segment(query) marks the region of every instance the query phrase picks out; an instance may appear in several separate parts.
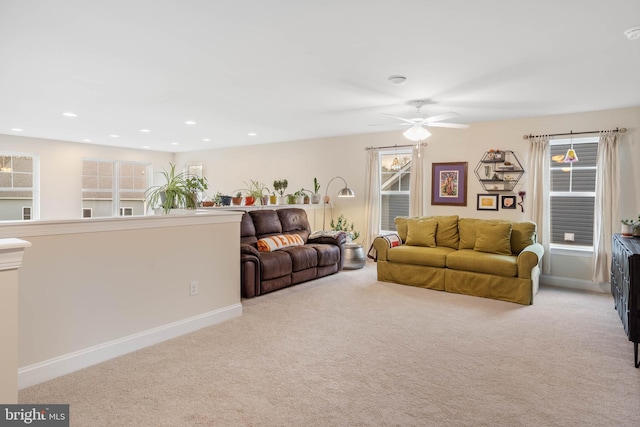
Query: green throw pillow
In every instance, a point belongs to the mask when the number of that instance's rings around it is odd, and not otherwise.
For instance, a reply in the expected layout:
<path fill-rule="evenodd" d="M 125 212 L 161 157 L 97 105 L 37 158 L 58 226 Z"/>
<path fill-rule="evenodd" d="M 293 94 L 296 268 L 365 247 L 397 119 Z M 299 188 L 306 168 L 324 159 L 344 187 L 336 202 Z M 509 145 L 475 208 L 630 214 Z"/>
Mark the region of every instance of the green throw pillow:
<path fill-rule="evenodd" d="M 438 223 L 436 234 L 436 245 L 439 246 L 448 247 L 457 250 L 459 245 L 458 222 L 458 218 L 457 214 L 452 216 L 436 216 L 430 217 L 437 221 Z"/>
<path fill-rule="evenodd" d="M 518 254 L 526 247 L 536 242 L 536 223 L 529 221 L 524 222 L 517 222 L 512 224 L 511 241 L 511 250 L 513 254 Z"/>
<path fill-rule="evenodd" d="M 413 246 L 436 247 L 436 233 L 438 222 L 432 219 L 426 219 L 408 218 L 406 222 L 407 226 L 407 235 L 406 244 Z"/>
<path fill-rule="evenodd" d="M 511 235 L 512 225 L 509 223 L 486 223 L 482 224 L 478 224 L 477 229 L 476 241 L 474 250 L 482 252 L 492 253 L 506 255 L 511 255 Z"/>

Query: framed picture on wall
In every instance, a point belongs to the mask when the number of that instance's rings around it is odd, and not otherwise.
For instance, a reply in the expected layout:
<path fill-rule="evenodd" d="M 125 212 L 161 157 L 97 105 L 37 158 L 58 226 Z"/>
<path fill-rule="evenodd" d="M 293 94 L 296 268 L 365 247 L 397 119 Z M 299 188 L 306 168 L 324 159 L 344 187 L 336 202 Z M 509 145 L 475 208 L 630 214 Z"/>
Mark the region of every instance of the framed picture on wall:
<path fill-rule="evenodd" d="M 501 208 L 504 209 L 516 209 L 516 196 L 514 195 L 503 195 L 501 198 Z"/>
<path fill-rule="evenodd" d="M 462 206 L 467 206 L 467 162 L 455 162 L 451 163 L 432 163 L 432 190 L 431 205 L 437 205 Z"/>
<path fill-rule="evenodd" d="M 477 210 L 487 210 L 498 211 L 498 194 L 477 194 Z"/>

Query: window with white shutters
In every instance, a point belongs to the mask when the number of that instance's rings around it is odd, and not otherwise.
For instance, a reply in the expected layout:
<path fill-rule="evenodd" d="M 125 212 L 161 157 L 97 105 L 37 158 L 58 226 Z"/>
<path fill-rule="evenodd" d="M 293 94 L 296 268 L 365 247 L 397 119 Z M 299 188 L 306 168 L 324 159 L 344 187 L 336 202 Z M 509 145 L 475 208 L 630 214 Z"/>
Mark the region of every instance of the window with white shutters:
<path fill-rule="evenodd" d="M 558 139 L 550 141 L 550 206 L 551 244 L 555 245 L 583 247 L 593 247 L 594 208 L 596 177 L 596 158 L 598 146 L 598 138 L 590 137 L 588 138 Z M 578 160 L 574 162 L 565 162 L 568 152 L 572 147 Z"/>
<path fill-rule="evenodd" d="M 384 152 L 380 152 L 380 178 L 381 187 L 380 191 L 381 205 L 380 215 L 381 221 L 380 227 L 381 231 L 395 231 L 395 216 L 409 216 L 410 194 L 410 171 L 412 155 L 410 150 L 401 150 L 403 151 Z"/>

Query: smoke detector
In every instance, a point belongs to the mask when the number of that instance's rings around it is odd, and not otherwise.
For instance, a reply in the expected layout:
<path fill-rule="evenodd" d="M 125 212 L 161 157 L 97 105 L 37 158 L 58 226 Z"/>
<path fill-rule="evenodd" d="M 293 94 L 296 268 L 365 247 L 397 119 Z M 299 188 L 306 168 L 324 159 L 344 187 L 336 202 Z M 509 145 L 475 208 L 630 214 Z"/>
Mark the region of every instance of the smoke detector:
<path fill-rule="evenodd" d="M 640 26 L 636 27 L 635 27 L 627 29 L 624 33 L 629 40 L 635 40 L 640 39 Z"/>
<path fill-rule="evenodd" d="M 392 75 L 388 77 L 388 80 L 394 84 L 397 85 L 403 84 L 406 80 L 406 77 L 399 75 Z"/>

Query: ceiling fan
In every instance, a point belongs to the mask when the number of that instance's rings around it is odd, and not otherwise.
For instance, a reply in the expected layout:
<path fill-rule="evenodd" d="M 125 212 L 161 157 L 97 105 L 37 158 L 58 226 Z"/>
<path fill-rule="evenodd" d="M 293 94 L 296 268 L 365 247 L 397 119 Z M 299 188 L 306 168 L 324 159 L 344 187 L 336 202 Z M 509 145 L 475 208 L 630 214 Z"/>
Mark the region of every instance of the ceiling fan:
<path fill-rule="evenodd" d="M 421 107 L 428 102 L 424 100 L 417 100 L 409 102 L 417 108 L 417 116 L 413 118 L 405 118 L 389 114 L 381 113 L 384 115 L 402 121 L 399 125 L 411 127 L 402 134 L 408 139 L 415 142 L 421 141 L 429 137 L 431 134 L 425 127 L 441 127 L 461 129 L 465 129 L 470 126 L 466 124 L 448 123 L 441 122 L 458 116 L 458 113 L 450 112 L 428 117 L 423 117 L 420 111 Z"/>

